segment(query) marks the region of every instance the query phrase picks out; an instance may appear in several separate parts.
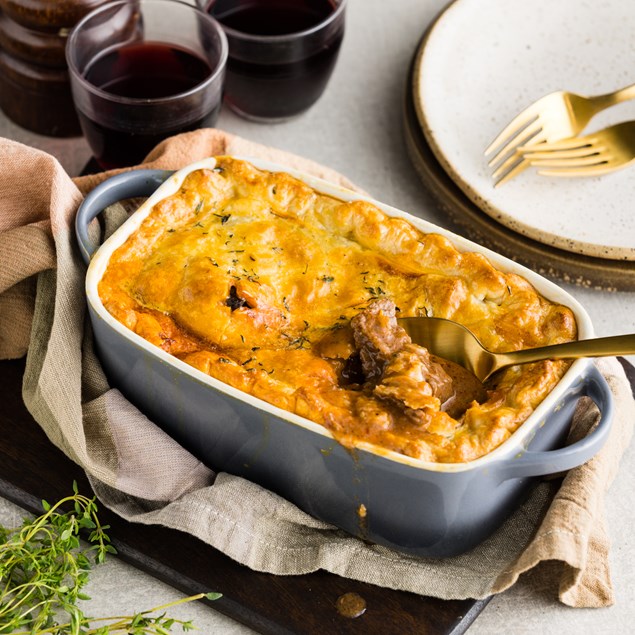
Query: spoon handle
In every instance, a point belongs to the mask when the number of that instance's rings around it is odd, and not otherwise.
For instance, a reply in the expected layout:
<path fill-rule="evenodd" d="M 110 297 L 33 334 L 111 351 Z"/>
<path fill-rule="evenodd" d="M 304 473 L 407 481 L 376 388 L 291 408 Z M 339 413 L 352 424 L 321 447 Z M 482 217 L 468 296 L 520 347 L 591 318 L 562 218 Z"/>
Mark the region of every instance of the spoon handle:
<path fill-rule="evenodd" d="M 623 335 L 576 341 L 536 348 L 506 353 L 497 355 L 496 369 L 507 365 L 532 362 L 547 359 L 557 359 L 591 357 L 597 357 L 635 354 L 635 334 Z"/>

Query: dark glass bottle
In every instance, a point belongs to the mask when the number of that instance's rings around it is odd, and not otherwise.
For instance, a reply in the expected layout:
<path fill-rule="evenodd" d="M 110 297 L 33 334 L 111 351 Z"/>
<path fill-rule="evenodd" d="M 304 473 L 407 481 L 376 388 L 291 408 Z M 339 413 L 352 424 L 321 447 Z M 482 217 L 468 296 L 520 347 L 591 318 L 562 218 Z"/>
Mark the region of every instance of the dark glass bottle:
<path fill-rule="evenodd" d="M 80 135 L 81 131 L 72 101 L 69 80 L 64 52 L 67 35 L 77 21 L 89 12 L 108 0 L 0 0 L 0 107 L 9 118 L 22 127 L 43 135 L 63 137 Z"/>

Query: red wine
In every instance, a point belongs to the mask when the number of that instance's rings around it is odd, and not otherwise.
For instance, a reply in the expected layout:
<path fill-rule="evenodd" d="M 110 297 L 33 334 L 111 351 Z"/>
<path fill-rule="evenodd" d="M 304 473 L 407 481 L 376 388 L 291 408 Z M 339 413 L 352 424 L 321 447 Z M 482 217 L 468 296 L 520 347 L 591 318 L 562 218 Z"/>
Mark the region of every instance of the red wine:
<path fill-rule="evenodd" d="M 322 94 L 333 70 L 344 33 L 343 14 L 332 24 L 313 33 L 301 35 L 273 45 L 265 39 L 270 36 L 300 34 L 323 23 L 338 8 L 333 0 L 215 0 L 210 13 L 224 26 L 236 32 L 227 31 L 230 46 L 224 97 L 235 110 L 255 119 L 284 119 L 308 109 Z M 264 36 L 264 40 L 255 40 L 240 35 Z"/>
<path fill-rule="evenodd" d="M 137 42 L 117 48 L 95 59 L 88 67 L 84 75 L 88 82 L 109 93 L 125 97 L 146 99 L 170 97 L 187 91 L 204 81 L 213 71 L 206 61 L 189 51 L 167 44 L 151 42 Z"/>
<path fill-rule="evenodd" d="M 221 23 L 243 33 L 266 36 L 291 34 L 309 29 L 323 21 L 334 11 L 336 7 L 331 0 L 217 0 L 210 13 Z"/>
<path fill-rule="evenodd" d="M 156 145 L 170 136 L 207 127 L 213 127 L 218 117 L 221 106 L 220 101 L 217 106 L 205 116 L 175 129 L 143 133 L 133 133 L 102 125 L 89 118 L 82 112 L 77 111 L 84 136 L 89 145 L 93 149 L 94 157 L 101 167 L 105 170 L 139 164 Z"/>
<path fill-rule="evenodd" d="M 158 104 L 143 104 L 117 103 L 116 99 L 98 104 L 90 117 L 79 109 L 79 116 L 84 134 L 95 153 L 95 158 L 104 169 L 139 163 L 154 146 L 166 137 L 214 124 L 220 108 L 220 102 L 209 112 L 197 113 L 189 98 L 171 100 Z M 187 50 L 168 44 L 153 42 L 137 42 L 111 50 L 92 61 L 84 74 L 86 81 L 112 95 L 140 100 L 170 98 L 186 93 L 206 80 L 212 74 L 212 68 L 206 60 Z"/>

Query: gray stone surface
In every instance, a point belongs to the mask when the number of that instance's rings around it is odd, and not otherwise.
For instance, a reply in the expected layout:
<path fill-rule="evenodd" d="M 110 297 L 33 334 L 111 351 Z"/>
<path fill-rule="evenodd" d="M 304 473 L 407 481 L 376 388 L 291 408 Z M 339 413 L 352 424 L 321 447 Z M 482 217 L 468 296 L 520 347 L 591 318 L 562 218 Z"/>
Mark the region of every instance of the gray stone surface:
<path fill-rule="evenodd" d="M 443 225 L 445 220 L 422 185 L 407 156 L 402 135 L 402 100 L 408 63 L 425 28 L 446 2 L 442 0 L 397 0 L 349 0 L 347 32 L 337 68 L 325 95 L 309 112 L 293 121 L 275 125 L 261 125 L 242 120 L 224 109 L 217 126 L 249 139 L 300 154 L 337 169 L 380 200 Z M 494 598 L 469 631 L 475 635 L 542 633 L 570 634 L 631 632 L 635 612 L 635 576 L 632 565 L 635 554 L 635 542 L 632 529 L 635 525 L 630 476 L 635 473 L 635 453 L 629 448 L 606 503 L 612 547 L 611 557 L 617 604 L 610 608 L 598 610 L 571 609 L 558 603 L 555 593 L 545 582 L 548 571 L 529 574 L 509 591 Z M 87 610 L 95 615 L 147 608 L 180 597 L 177 592 L 113 558 L 93 573 L 89 591 L 93 598 Z M 564 285 L 587 308 L 599 335 L 635 332 L 635 293 L 607 293 Z M 15 126 L 0 114 L 0 135 L 47 150 L 57 157 L 70 174 L 78 174 L 90 154 L 83 139 L 54 140 L 34 135 Z M 244 634 L 251 631 L 204 606 L 184 606 L 177 613 L 193 618 L 202 633 Z M 14 521 L 20 515 L 13 506 L 0 502 L 0 522 Z"/>

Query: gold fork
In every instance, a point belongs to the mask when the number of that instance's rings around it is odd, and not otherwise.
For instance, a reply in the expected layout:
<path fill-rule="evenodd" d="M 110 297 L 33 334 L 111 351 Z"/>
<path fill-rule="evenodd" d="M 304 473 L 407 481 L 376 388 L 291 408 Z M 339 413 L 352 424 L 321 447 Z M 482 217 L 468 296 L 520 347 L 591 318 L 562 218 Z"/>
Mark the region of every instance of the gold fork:
<path fill-rule="evenodd" d="M 594 133 L 553 143 L 542 144 L 538 147 L 533 145 L 521 146 L 519 150 L 531 166 L 539 167 L 539 174 L 550 176 L 570 177 L 593 176 L 604 174 L 623 168 L 635 162 L 635 120 L 613 125 Z"/>
<path fill-rule="evenodd" d="M 492 177 L 495 181 L 495 186 L 499 186 L 522 172 L 530 164 L 518 150 L 520 146 L 526 147 L 544 143 L 551 143 L 574 136 L 581 132 L 595 114 L 607 108 L 635 97 L 635 83 L 611 93 L 589 97 L 585 97 L 571 92 L 559 91 L 548 94 L 532 104 L 513 119 L 490 144 L 485 151 L 485 156 L 494 155 L 487 164 L 494 169 Z"/>

